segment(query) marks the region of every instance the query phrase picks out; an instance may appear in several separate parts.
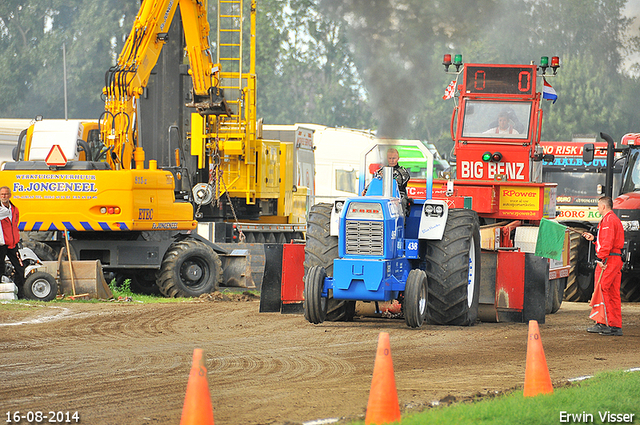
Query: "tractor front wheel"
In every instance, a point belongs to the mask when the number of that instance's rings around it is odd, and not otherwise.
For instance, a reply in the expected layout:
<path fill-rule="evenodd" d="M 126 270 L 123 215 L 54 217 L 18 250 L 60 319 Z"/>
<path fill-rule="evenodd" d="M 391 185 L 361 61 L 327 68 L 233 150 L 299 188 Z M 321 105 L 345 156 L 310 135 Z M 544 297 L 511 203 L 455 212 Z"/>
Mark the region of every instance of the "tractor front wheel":
<path fill-rule="evenodd" d="M 304 267 L 305 271 L 305 282 L 309 270 L 314 266 L 320 266 L 324 268 L 328 276 L 333 276 L 333 260 L 338 257 L 338 237 L 330 235 L 330 221 L 333 204 L 325 203 L 314 204 L 310 209 L 307 224 Z M 330 290 L 327 300 L 327 310 L 326 321 L 352 321 L 355 314 L 355 301 L 339 300 L 334 299 Z"/>
<path fill-rule="evenodd" d="M 421 327 L 426 317 L 427 311 L 427 280 L 426 275 L 423 270 L 415 269 L 409 273 L 404 292 L 404 299 L 403 308 L 406 325 L 412 328 L 417 328 Z"/>
<path fill-rule="evenodd" d="M 313 266 L 308 271 L 304 287 L 304 313 L 305 319 L 312 323 L 317 324 L 321 323 L 326 320 L 327 312 L 327 298 L 322 296 L 324 284 L 324 280 L 326 277 L 326 273 L 323 267 L 317 266 Z"/>

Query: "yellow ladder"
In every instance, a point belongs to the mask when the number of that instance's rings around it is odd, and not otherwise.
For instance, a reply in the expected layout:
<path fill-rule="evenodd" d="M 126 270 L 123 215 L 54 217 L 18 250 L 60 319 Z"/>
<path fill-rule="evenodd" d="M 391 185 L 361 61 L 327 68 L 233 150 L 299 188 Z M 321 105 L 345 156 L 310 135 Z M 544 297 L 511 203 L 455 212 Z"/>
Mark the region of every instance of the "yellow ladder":
<path fill-rule="evenodd" d="M 242 34 L 243 12 L 243 0 L 218 0 L 218 8 L 217 55 L 218 62 L 221 66 L 222 76 L 221 87 L 224 91 L 227 103 L 232 111 L 232 117 L 222 120 L 226 123 L 240 127 L 242 122 L 242 95 L 243 83 L 242 79 L 243 63 L 243 39 Z"/>
<path fill-rule="evenodd" d="M 251 35 L 249 41 L 249 73 L 243 73 L 243 37 L 244 11 L 243 0 L 218 0 L 217 61 L 221 67 L 219 87 L 224 90 L 224 96 L 231 111 L 231 117 L 221 115 L 217 117 L 218 131 L 216 135 L 224 153 L 224 173 L 227 190 L 233 196 L 244 196 L 248 205 L 255 204 L 256 200 L 257 171 L 256 106 L 255 49 L 255 25 L 256 9 L 255 0 L 251 0 L 250 13 Z"/>

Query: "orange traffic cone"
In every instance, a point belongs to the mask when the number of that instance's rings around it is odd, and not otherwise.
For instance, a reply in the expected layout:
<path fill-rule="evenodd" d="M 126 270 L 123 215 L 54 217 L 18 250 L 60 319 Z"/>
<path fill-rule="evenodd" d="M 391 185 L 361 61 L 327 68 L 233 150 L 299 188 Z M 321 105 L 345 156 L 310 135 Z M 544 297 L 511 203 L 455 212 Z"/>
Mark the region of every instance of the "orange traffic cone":
<path fill-rule="evenodd" d="M 365 425 L 370 425 L 374 424 L 378 425 L 399 422 L 401 418 L 393 368 L 393 364 L 390 349 L 389 334 L 385 332 L 380 332 L 379 337 L 375 362 L 370 393 L 366 412 Z"/>
<path fill-rule="evenodd" d="M 530 320 L 529 325 L 525 375 L 524 388 L 524 397 L 531 397 L 540 394 L 552 393 L 553 389 L 540 336 L 538 324 L 536 320 Z"/>
<path fill-rule="evenodd" d="M 192 367 L 189 376 L 180 425 L 214 425 L 213 411 L 210 396 L 209 388 L 206 375 L 207 370 L 204 364 L 202 349 L 194 349 Z"/>

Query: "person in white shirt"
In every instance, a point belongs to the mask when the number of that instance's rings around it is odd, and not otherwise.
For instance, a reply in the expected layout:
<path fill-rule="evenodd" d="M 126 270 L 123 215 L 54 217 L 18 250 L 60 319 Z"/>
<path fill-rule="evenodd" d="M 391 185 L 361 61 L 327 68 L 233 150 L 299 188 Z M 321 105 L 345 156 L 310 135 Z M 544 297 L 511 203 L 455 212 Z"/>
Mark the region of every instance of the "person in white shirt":
<path fill-rule="evenodd" d="M 0 188 L 0 256 L 2 269 L 1 270 L 3 275 L 5 271 L 5 256 L 9 259 L 15 270 L 14 277 L 14 282 L 18 288 L 18 296 L 21 297 L 23 292 L 24 276 L 24 267 L 19 255 L 19 249 L 18 244 L 20 241 L 20 236 L 18 228 L 19 218 L 19 213 L 18 208 L 10 201 L 11 195 L 10 187 L 4 186 Z"/>
<path fill-rule="evenodd" d="M 514 135 L 518 135 L 520 133 L 513 127 L 513 123 L 511 121 L 507 112 L 500 112 L 498 116 L 498 125 L 484 132 L 484 134 L 493 134 L 506 135 L 510 134 Z"/>

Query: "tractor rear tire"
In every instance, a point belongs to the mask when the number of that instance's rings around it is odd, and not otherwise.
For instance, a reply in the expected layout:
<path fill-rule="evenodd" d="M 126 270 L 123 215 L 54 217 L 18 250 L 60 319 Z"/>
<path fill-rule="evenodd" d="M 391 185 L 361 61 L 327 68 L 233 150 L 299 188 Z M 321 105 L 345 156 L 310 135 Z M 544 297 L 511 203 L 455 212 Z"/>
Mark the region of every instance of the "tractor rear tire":
<path fill-rule="evenodd" d="M 310 209 L 309 216 L 307 223 L 307 227 L 305 253 L 304 268 L 306 277 L 309 270 L 314 266 L 319 266 L 324 268 L 327 276 L 333 276 L 333 260 L 338 257 L 338 237 L 330 235 L 330 221 L 333 204 L 325 203 L 314 204 Z M 331 290 L 327 298 L 327 308 L 326 321 L 352 321 L 355 313 L 355 301 L 337 300 L 333 299 Z"/>
<path fill-rule="evenodd" d="M 443 237 L 438 241 L 426 241 L 426 272 L 428 279 L 427 322 L 431 324 L 467 326 L 473 325 L 478 317 L 478 313 L 480 286 L 480 240 L 478 215 L 473 211 L 466 209 L 450 209 Z"/>
<path fill-rule="evenodd" d="M 322 296 L 322 295 L 326 273 L 323 267 L 319 266 L 313 266 L 308 271 L 307 277 L 304 288 L 304 300 L 303 304 L 304 310 L 304 315 L 305 319 L 312 323 L 317 324 L 324 322 L 327 314 L 327 298 Z"/>
<path fill-rule="evenodd" d="M 165 254 L 161 266 L 157 281 L 160 292 L 167 297 L 197 297 L 217 290 L 223 276 L 221 262 L 217 253 L 209 246 L 199 241 L 188 239 L 172 244 Z"/>
<path fill-rule="evenodd" d="M 587 302 L 590 300 L 593 293 L 594 285 L 594 278 L 595 272 L 586 275 L 580 274 L 576 274 L 575 279 L 571 284 L 568 284 L 564 294 L 564 298 L 566 301 L 577 302 Z"/>
<path fill-rule="evenodd" d="M 634 271 L 629 271 L 625 272 L 622 272 L 621 285 L 621 300 L 625 302 L 640 302 L 640 272 Z"/>
<path fill-rule="evenodd" d="M 545 314 L 554 314 L 558 311 L 561 306 L 565 289 L 567 282 L 567 277 L 563 278 L 559 278 L 548 281 L 548 287 L 545 288 Z"/>
<path fill-rule="evenodd" d="M 427 279 L 425 272 L 419 269 L 414 269 L 409 273 L 405 287 L 403 308 L 406 325 L 412 328 L 418 328 L 422 326 L 427 314 L 427 298 L 428 294 Z"/>
<path fill-rule="evenodd" d="M 576 247 L 574 244 L 573 235 L 571 245 L 571 268 L 564 294 L 564 300 L 572 302 L 588 302 L 593 294 L 595 270 L 588 270 L 584 265 L 588 260 L 588 253 L 591 243 L 580 236 Z"/>
<path fill-rule="evenodd" d="M 35 271 L 27 276 L 23 285 L 25 299 L 43 301 L 50 301 L 56 298 L 58 291 L 58 286 L 55 277 L 48 273 L 40 271 Z"/>

